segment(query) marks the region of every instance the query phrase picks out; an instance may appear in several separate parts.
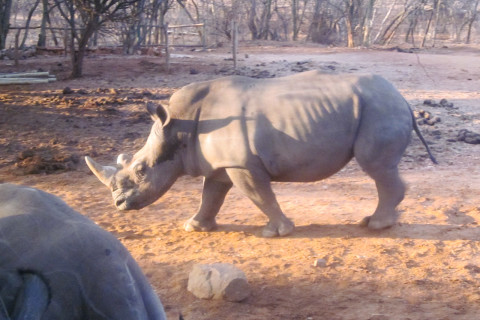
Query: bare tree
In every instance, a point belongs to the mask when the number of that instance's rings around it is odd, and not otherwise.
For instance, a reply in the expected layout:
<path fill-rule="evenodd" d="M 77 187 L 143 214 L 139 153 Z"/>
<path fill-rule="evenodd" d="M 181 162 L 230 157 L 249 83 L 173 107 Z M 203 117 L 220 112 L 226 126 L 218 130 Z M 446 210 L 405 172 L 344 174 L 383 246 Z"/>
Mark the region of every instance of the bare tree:
<path fill-rule="evenodd" d="M 40 1 L 41 0 L 35 0 L 35 2 L 31 8 L 30 9 L 28 14 L 27 19 L 25 26 L 25 30 L 23 38 L 21 42 L 20 47 L 24 47 L 28 36 L 30 24 L 32 16 L 37 8 Z"/>
<path fill-rule="evenodd" d="M 273 12 L 272 11 L 272 0 L 260 0 L 262 1 L 254 0 L 250 0 L 249 4 L 250 6 L 248 9 L 248 26 L 251 33 L 252 39 L 262 39 L 267 40 L 270 34 L 270 24 Z M 260 9 L 256 6 L 260 3 Z"/>
<path fill-rule="evenodd" d="M 371 29 L 373 24 L 374 12 L 374 8 L 376 1 L 377 0 L 367 0 L 365 4 L 364 13 L 364 17 L 362 23 L 362 33 L 363 31 L 362 44 L 363 46 L 367 47 L 370 45 Z"/>
<path fill-rule="evenodd" d="M 401 11 L 395 15 L 393 19 L 388 23 L 386 28 L 384 28 L 380 35 L 379 35 L 377 39 L 377 43 L 384 45 L 390 43 L 395 33 L 399 27 L 405 20 L 415 9 L 414 3 L 417 1 L 414 0 L 410 1 L 406 1 Z"/>
<path fill-rule="evenodd" d="M 71 41 L 70 45 L 72 60 L 72 69 L 71 78 L 77 78 L 82 76 L 84 56 L 86 52 L 88 41 L 95 31 L 99 30 L 103 24 L 108 21 L 112 21 L 125 18 L 122 14 L 126 8 L 138 1 L 134 0 L 54 0 L 60 13 L 68 24 L 70 29 Z M 76 42 L 78 47 L 74 43 Z"/>
<path fill-rule="evenodd" d="M 471 40 L 472 28 L 473 24 L 476 20 L 478 15 L 478 11 L 477 11 L 479 4 L 480 0 L 475 0 L 473 7 L 473 10 L 471 10 L 471 15 L 469 21 L 468 19 L 467 35 L 465 43 L 469 44 Z"/>
<path fill-rule="evenodd" d="M 0 49 L 4 49 L 6 45 L 6 39 L 9 31 L 10 23 L 10 16 L 12 5 L 12 0 L 0 0 Z"/>
<path fill-rule="evenodd" d="M 370 37 L 370 27 L 372 22 L 375 0 L 343 0 L 342 7 L 337 7 L 341 11 L 344 17 L 346 27 L 347 39 L 347 47 L 353 47 L 359 44 L 364 45 L 369 45 Z"/>
<path fill-rule="evenodd" d="M 47 24 L 51 27 L 52 27 L 52 22 L 50 16 L 51 12 L 55 9 L 56 6 L 49 3 L 49 0 L 41 0 L 42 2 L 42 16 L 40 28 L 40 32 L 38 37 L 37 46 L 40 47 L 45 47 L 47 42 Z M 56 35 L 54 30 L 50 27 L 51 37 L 53 41 L 56 46 L 58 45 L 57 35 Z"/>
<path fill-rule="evenodd" d="M 312 21 L 309 27 L 308 32 L 307 39 L 316 43 L 331 44 L 335 43 L 337 37 L 340 32 L 339 22 L 341 18 L 333 14 L 332 7 L 329 5 L 327 0 L 316 0 L 313 11 Z"/>
<path fill-rule="evenodd" d="M 11 23 L 15 25 L 15 3 L 27 2 L 28 6 L 18 4 L 19 12 L 19 20 L 27 16 L 25 27 L 29 26 L 30 17 L 37 13 L 36 8 L 42 6 L 42 20 L 38 45 L 44 46 L 51 16 L 55 24 L 55 17 L 61 16 L 67 21 L 72 41 L 70 45 L 74 56 L 72 63 L 81 67 L 82 50 L 96 38 L 105 22 L 114 20 L 118 22 L 109 25 L 123 44 L 125 53 L 135 53 L 140 46 L 159 43 L 159 38 L 165 34 L 161 29 L 166 23 L 206 23 L 205 29 L 197 31 L 201 34 L 206 30 L 216 43 L 222 43 L 221 38 L 231 39 L 232 21 L 236 21 L 239 28 L 240 37 L 248 35 L 253 39 L 285 40 L 290 39 L 297 40 L 304 37 L 309 41 L 327 44 L 338 44 L 343 42 L 347 47 L 362 46 L 369 46 L 373 43 L 387 46 L 394 41 L 423 45 L 433 45 L 441 39 L 454 39 L 470 43 L 475 31 L 480 0 L 247 0 L 243 1 L 219 0 L 18 0 L 12 4 L 12 0 L 0 0 L 0 46 L 5 46 L 6 32 L 8 32 L 8 19 L 4 17 L 8 7 L 12 9 Z M 78 66 L 72 75 L 78 74 Z M 26 32 L 22 42 L 26 42 Z"/>
<path fill-rule="evenodd" d="M 297 0 L 292 0 L 292 35 L 292 40 L 296 41 L 298 38 L 301 28 L 301 27 L 304 23 L 305 18 L 307 9 L 308 8 L 309 0 L 305 0 L 301 1 Z"/>

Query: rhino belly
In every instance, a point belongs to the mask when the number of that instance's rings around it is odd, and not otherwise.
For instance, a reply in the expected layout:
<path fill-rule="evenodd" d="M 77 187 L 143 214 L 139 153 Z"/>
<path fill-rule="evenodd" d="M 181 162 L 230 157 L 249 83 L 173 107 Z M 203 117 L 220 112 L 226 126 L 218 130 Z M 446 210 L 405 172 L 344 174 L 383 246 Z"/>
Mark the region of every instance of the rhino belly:
<path fill-rule="evenodd" d="M 353 156 L 353 147 L 358 127 L 358 122 L 353 113 L 349 112 L 342 115 L 329 113 L 325 114 L 319 112 L 297 113 L 290 112 L 281 117 L 258 117 L 254 135 L 251 136 L 254 153 L 258 155 L 274 181 L 289 181 L 296 182 L 317 181 L 325 178 L 337 172 L 349 162 Z"/>
<path fill-rule="evenodd" d="M 262 149 L 259 150 L 259 156 L 264 166 L 271 176 L 273 181 L 298 182 L 308 182 L 322 180 L 334 174 L 343 168 L 353 157 L 353 149 L 351 143 L 326 147 L 314 145 L 304 145 L 301 143 L 292 143 L 290 144 L 284 144 L 282 150 Z"/>

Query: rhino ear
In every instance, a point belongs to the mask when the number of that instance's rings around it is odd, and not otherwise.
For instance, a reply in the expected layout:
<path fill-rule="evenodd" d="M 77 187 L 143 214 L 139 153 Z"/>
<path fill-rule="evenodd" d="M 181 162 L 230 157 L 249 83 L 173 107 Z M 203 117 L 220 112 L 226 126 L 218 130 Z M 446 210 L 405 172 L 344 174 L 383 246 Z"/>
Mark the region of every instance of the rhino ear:
<path fill-rule="evenodd" d="M 170 121 L 170 112 L 167 107 L 164 106 L 160 104 L 156 104 L 152 102 L 148 102 L 147 105 L 147 109 L 150 115 L 154 121 L 159 120 L 165 127 Z"/>

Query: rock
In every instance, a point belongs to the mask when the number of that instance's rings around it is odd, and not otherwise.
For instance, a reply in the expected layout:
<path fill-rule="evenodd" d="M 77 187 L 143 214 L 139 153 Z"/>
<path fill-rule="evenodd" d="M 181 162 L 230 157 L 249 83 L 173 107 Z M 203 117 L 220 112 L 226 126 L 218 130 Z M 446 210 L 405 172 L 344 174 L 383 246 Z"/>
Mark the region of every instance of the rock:
<path fill-rule="evenodd" d="M 64 95 L 69 94 L 75 93 L 74 92 L 71 88 L 67 86 L 67 87 L 64 88 L 62 92 Z"/>
<path fill-rule="evenodd" d="M 480 144 L 480 134 L 464 129 L 463 129 L 459 131 L 457 135 L 457 141 L 463 141 L 470 144 Z"/>
<path fill-rule="evenodd" d="M 326 267 L 327 263 L 328 262 L 324 259 L 316 259 L 313 264 L 313 266 L 318 267 Z"/>
<path fill-rule="evenodd" d="M 432 126 L 437 123 L 441 122 L 441 118 L 437 116 L 436 116 L 432 118 L 426 118 L 426 119 L 425 123 Z"/>
<path fill-rule="evenodd" d="M 250 294 L 251 290 L 244 273 L 233 265 L 225 263 L 217 263 L 208 265 L 202 264 L 195 265 L 189 275 L 188 285 L 187 289 L 198 298 L 205 299 L 223 299 L 227 301 L 238 302 L 247 298 Z"/>
<path fill-rule="evenodd" d="M 433 117 L 431 113 L 427 111 L 420 109 L 422 110 L 415 110 L 413 111 L 414 115 L 417 120 L 417 124 L 420 125 L 426 124 L 432 126 L 437 123 L 441 122 L 441 118 L 437 116 Z"/>
<path fill-rule="evenodd" d="M 441 99 L 439 103 L 442 107 L 451 108 L 453 108 L 454 104 L 453 106 L 453 103 L 450 102 L 449 103 L 447 99 Z"/>
<path fill-rule="evenodd" d="M 439 103 L 436 103 L 435 100 L 431 99 L 428 99 L 424 100 L 423 104 L 426 105 L 433 107 L 442 107 L 452 109 L 459 109 L 456 107 L 454 107 L 454 104 L 443 98 L 444 99 L 441 99 Z"/>

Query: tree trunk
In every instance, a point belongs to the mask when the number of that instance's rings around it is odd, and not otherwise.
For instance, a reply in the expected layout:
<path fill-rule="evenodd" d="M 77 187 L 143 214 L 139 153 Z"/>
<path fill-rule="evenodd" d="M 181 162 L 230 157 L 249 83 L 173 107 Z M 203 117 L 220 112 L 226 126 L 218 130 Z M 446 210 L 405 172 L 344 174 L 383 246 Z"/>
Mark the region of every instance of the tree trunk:
<path fill-rule="evenodd" d="M 425 31 L 422 42 L 421 47 L 424 47 L 426 43 L 427 36 L 431 26 L 434 15 L 434 11 L 432 11 L 431 15 L 428 21 Z"/>
<path fill-rule="evenodd" d="M 434 22 L 434 26 L 432 32 L 432 38 L 433 42 L 432 47 L 435 47 L 436 36 L 437 26 L 439 18 L 440 8 L 441 4 L 441 0 L 435 0 L 435 5 L 436 3 L 434 18 L 435 16 Z"/>
<path fill-rule="evenodd" d="M 20 45 L 20 48 L 23 48 L 25 45 L 26 40 L 28 36 L 30 23 L 31 21 L 32 16 L 38 5 L 40 1 L 41 0 L 36 0 L 36 1 L 30 11 L 29 11 L 25 27 L 24 35 L 22 41 Z"/>
<path fill-rule="evenodd" d="M 354 5 L 353 0 L 349 0 L 347 4 L 346 12 L 345 17 L 346 21 L 347 37 L 347 47 L 352 49 L 355 45 L 354 40 L 354 24 L 353 19 L 354 19 L 353 15 L 354 11 Z"/>
<path fill-rule="evenodd" d="M 293 26 L 292 27 L 293 31 L 292 40 L 295 41 L 297 40 L 298 36 L 298 18 L 297 14 L 298 0 L 292 0 L 292 9 L 291 7 L 292 13 L 292 22 Z"/>
<path fill-rule="evenodd" d="M 380 25 L 380 28 L 375 37 L 373 41 L 375 43 L 377 43 L 377 41 L 380 36 L 383 32 L 382 30 L 385 23 L 388 19 L 390 16 L 392 11 L 396 4 L 396 1 L 398 0 L 394 0 L 385 16 Z"/>
<path fill-rule="evenodd" d="M 181 0 L 177 0 L 177 2 L 186 14 L 189 19 L 193 25 L 194 24 L 197 23 L 197 22 L 188 10 L 185 5 L 183 1 Z"/>
<path fill-rule="evenodd" d="M 314 10 L 312 21 L 309 27 L 308 35 L 307 36 L 307 40 L 309 40 L 315 42 L 319 42 L 321 41 L 320 36 L 323 23 L 322 24 L 321 5 L 324 0 L 316 0 Z"/>
<path fill-rule="evenodd" d="M 373 23 L 374 9 L 375 1 L 377 0 L 369 0 L 367 6 L 365 14 L 365 16 L 363 24 L 363 37 L 362 42 L 363 46 L 368 47 L 370 44 L 370 39 L 371 27 Z"/>
<path fill-rule="evenodd" d="M 408 43 L 410 37 L 412 45 L 415 47 L 415 31 L 417 24 L 418 19 L 418 15 L 416 13 L 413 18 L 409 23 L 409 26 L 405 36 L 405 42 Z"/>
<path fill-rule="evenodd" d="M 474 8 L 472 17 L 469 22 L 468 25 L 467 33 L 466 44 L 470 44 L 471 38 L 471 33 L 473 24 L 475 21 L 477 17 L 477 10 L 480 0 L 476 0 Z"/>
<path fill-rule="evenodd" d="M 71 78 L 73 79 L 82 77 L 83 73 L 83 62 L 85 54 L 86 47 L 83 48 L 83 49 L 79 47 L 76 51 L 72 52 L 72 71 L 70 77 Z"/>
<path fill-rule="evenodd" d="M 48 0 L 42 0 L 42 14 L 41 27 L 39 36 L 37 44 L 38 47 L 45 47 L 46 45 L 46 26 L 48 18 L 49 13 L 48 8 Z"/>
<path fill-rule="evenodd" d="M 380 44 L 384 45 L 389 43 L 393 37 L 396 31 L 403 21 L 408 17 L 411 12 L 410 10 L 406 9 L 402 12 L 397 15 L 387 27 L 383 32 L 379 40 Z"/>
<path fill-rule="evenodd" d="M 260 36 L 261 39 L 268 40 L 268 38 L 270 31 L 270 22 L 272 14 L 271 9 L 271 4 L 272 0 L 266 0 L 264 9 L 262 13 Z"/>
<path fill-rule="evenodd" d="M 9 23 L 12 4 L 12 0 L 0 0 L 0 50 L 5 49 L 6 43 L 6 39 L 8 34 L 10 23 Z"/>
<path fill-rule="evenodd" d="M 89 39 L 90 39 L 95 31 L 98 30 L 98 24 L 97 26 L 98 19 L 92 18 L 92 21 L 86 25 L 81 34 L 78 43 L 78 50 L 75 50 L 73 35 L 72 37 L 71 45 L 72 55 L 72 69 L 71 78 L 78 78 L 82 77 L 83 73 L 83 64 L 86 51 Z"/>
<path fill-rule="evenodd" d="M 248 26 L 251 36 L 252 40 L 255 40 L 259 38 L 259 34 L 258 29 L 256 23 L 256 0 L 250 0 L 251 6 L 248 11 Z"/>

